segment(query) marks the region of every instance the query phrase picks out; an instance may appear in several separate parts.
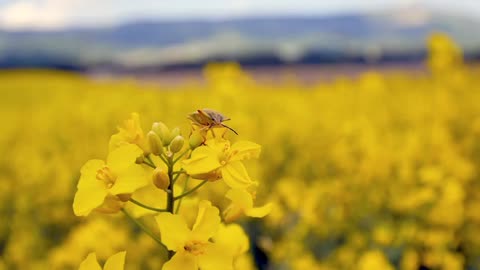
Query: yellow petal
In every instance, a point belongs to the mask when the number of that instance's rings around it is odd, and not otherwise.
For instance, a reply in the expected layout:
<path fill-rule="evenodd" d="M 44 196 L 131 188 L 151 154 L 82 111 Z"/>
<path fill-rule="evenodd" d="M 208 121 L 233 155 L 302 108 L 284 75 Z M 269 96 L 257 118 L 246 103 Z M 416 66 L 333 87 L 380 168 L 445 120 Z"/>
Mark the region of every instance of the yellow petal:
<path fill-rule="evenodd" d="M 167 193 L 163 190 L 156 188 L 151 182 L 150 184 L 137 190 L 132 194 L 132 198 L 147 205 L 157 208 L 162 209 L 166 209 L 166 203 Z M 137 218 L 147 215 L 152 214 L 156 214 L 159 212 L 155 212 L 136 205 L 132 203 L 127 203 L 126 207 L 129 212 L 133 216 Z M 184 202 L 182 202 L 182 207 L 183 209 Z"/>
<path fill-rule="evenodd" d="M 77 185 L 77 191 L 75 195 L 73 204 L 73 208 L 75 215 L 80 216 L 86 216 L 94 209 L 99 206 L 103 203 L 104 199 L 108 192 L 104 183 L 96 178 L 97 171 L 102 168 L 106 164 L 101 160 L 89 160 L 81 169 L 81 176 Z"/>
<path fill-rule="evenodd" d="M 101 182 L 96 179 L 97 171 L 103 167 L 104 167 L 105 163 L 104 161 L 96 159 L 92 160 L 90 160 L 85 163 L 80 170 L 81 174 L 79 181 L 77 185 L 78 188 L 83 187 L 89 187 L 96 186 Z"/>
<path fill-rule="evenodd" d="M 129 142 L 127 142 L 124 134 L 122 133 L 118 133 L 111 136 L 109 142 L 109 152 L 111 152 L 120 146 L 129 144 Z"/>
<path fill-rule="evenodd" d="M 118 197 L 114 195 L 108 194 L 105 198 L 101 206 L 95 208 L 95 211 L 101 213 L 107 214 L 111 214 L 119 212 L 123 207 L 125 203 L 121 201 Z"/>
<path fill-rule="evenodd" d="M 145 186 L 149 183 L 146 169 L 137 164 L 130 164 L 130 166 L 124 170 L 119 173 L 116 180 L 114 185 L 109 191 L 113 194 L 117 195 L 118 194 L 128 194 L 132 193 L 138 189 Z"/>
<path fill-rule="evenodd" d="M 244 210 L 241 208 L 233 204 L 230 204 L 223 212 L 223 218 L 225 222 L 225 223 L 229 223 L 233 222 L 244 215 Z"/>
<path fill-rule="evenodd" d="M 108 193 L 106 189 L 102 186 L 99 187 L 83 188 L 78 189 L 75 195 L 73 203 L 73 211 L 76 216 L 87 216 L 94 209 L 101 205 Z M 99 180 L 98 182 L 101 184 Z"/>
<path fill-rule="evenodd" d="M 218 269 L 227 270 L 233 270 L 233 256 L 230 254 L 226 254 L 224 249 L 220 246 L 213 243 L 209 243 L 205 248 L 204 253 L 198 257 L 198 263 L 201 270 L 220 270 Z"/>
<path fill-rule="evenodd" d="M 240 161 L 233 161 L 235 162 L 230 162 L 223 166 L 221 170 L 222 174 L 222 177 L 227 185 L 232 188 L 246 188 L 254 184 L 254 182 L 250 178 L 242 162 Z"/>
<path fill-rule="evenodd" d="M 144 138 L 143 131 L 140 124 L 139 115 L 136 113 L 132 113 L 129 119 L 125 120 L 122 126 L 118 128 L 119 132 L 111 136 L 109 143 L 109 150 L 110 152 L 119 147 L 123 145 L 131 143 L 132 144 L 136 144 L 140 146 L 144 150 L 148 151 L 148 150 L 145 144 Z"/>
<path fill-rule="evenodd" d="M 252 196 L 249 192 L 244 189 L 231 189 L 225 194 L 226 198 L 230 199 L 234 205 L 244 210 L 253 208 L 253 200 Z"/>
<path fill-rule="evenodd" d="M 249 239 L 245 232 L 241 226 L 237 224 L 233 224 L 225 225 L 222 224 L 219 229 L 217 233 L 213 239 L 216 245 L 221 246 L 223 250 L 229 254 L 231 254 L 236 257 L 248 251 L 250 244 Z"/>
<path fill-rule="evenodd" d="M 90 253 L 84 261 L 83 260 L 79 267 L 79 270 L 102 270 L 102 269 L 98 263 L 96 257 L 95 253 Z"/>
<path fill-rule="evenodd" d="M 110 152 L 107 158 L 107 165 L 112 169 L 114 173 L 121 171 L 129 167 L 130 165 L 134 164 L 137 158 L 142 155 L 143 151 L 137 145 L 131 144 L 123 145 Z"/>
<path fill-rule="evenodd" d="M 174 215 L 170 213 L 161 213 L 155 217 L 155 219 L 160 229 L 162 243 L 166 245 L 169 250 L 178 251 L 182 250 L 186 242 L 190 236 L 191 232 L 183 219 L 180 215 Z"/>
<path fill-rule="evenodd" d="M 189 253 L 182 250 L 182 251 L 177 252 L 170 260 L 163 265 L 162 270 L 198 270 L 198 267 L 197 258 L 193 255 Z"/>
<path fill-rule="evenodd" d="M 249 254 L 244 254 L 234 259 L 234 269 L 239 269 L 237 270 L 244 269 L 257 269 L 253 260 L 252 256 Z M 297 269 L 299 268 L 295 268 L 293 269 Z M 304 269 L 306 268 L 301 268 Z"/>
<path fill-rule="evenodd" d="M 245 212 L 246 215 L 250 217 L 254 217 L 259 218 L 263 217 L 267 215 L 272 211 L 273 205 L 272 203 L 268 203 L 264 205 L 265 206 L 250 208 L 252 209 L 247 209 Z"/>
<path fill-rule="evenodd" d="M 234 143 L 231 148 L 231 153 L 232 151 L 233 155 L 230 160 L 235 161 L 247 159 L 258 158 L 260 154 L 261 150 L 261 146 L 255 143 L 248 141 L 239 141 L 235 143 Z"/>
<path fill-rule="evenodd" d="M 183 198 L 181 206 L 178 214 L 182 216 L 186 223 L 189 228 L 193 228 L 193 224 L 194 225 L 198 215 L 199 209 L 199 201 L 198 197 L 192 197 L 188 196 Z"/>
<path fill-rule="evenodd" d="M 183 167 L 187 172 L 187 173 L 192 175 L 201 174 L 207 173 L 215 170 L 221 166 L 221 165 L 218 159 L 218 154 L 209 147 L 207 146 L 202 146 L 195 149 L 192 154 L 191 158 L 183 161 Z"/>
<path fill-rule="evenodd" d="M 124 267 L 126 252 L 124 251 L 113 255 L 107 260 L 104 266 L 104 270 L 122 270 L 125 268 Z"/>
<path fill-rule="evenodd" d="M 212 206 L 210 202 L 205 200 L 201 200 L 199 204 L 199 209 L 196 221 L 193 227 L 192 231 L 196 240 L 202 241 L 206 241 L 214 235 L 217 231 L 220 225 L 220 221 L 219 211 L 216 207 Z"/>
<path fill-rule="evenodd" d="M 206 141 L 205 144 L 210 148 L 216 153 L 220 153 L 225 152 L 225 150 L 230 148 L 230 143 L 229 141 L 222 138 L 214 138 Z"/>

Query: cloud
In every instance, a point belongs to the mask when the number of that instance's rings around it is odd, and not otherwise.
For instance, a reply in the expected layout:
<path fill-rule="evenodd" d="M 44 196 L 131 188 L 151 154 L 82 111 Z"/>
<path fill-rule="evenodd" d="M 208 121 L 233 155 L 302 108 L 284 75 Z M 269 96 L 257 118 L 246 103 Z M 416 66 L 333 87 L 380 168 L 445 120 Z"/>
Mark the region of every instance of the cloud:
<path fill-rule="evenodd" d="M 212 19 L 245 16 L 265 15 L 306 14 L 310 15 L 319 14 L 332 14 L 337 13 L 374 11 L 399 8 L 412 5 L 423 4 L 428 8 L 444 10 L 451 12 L 468 12 L 477 16 L 480 14 L 480 0 L 344 0 L 329 1 L 317 0 L 173 0 L 56 0 L 5 0 L 0 0 L 0 27 L 11 29 L 27 28 L 32 29 L 52 29 L 73 26 L 106 26 L 141 19 L 181 19 L 204 18 Z"/>
<path fill-rule="evenodd" d="M 87 1 L 83 0 L 22 0 L 12 2 L 0 8 L 0 26 L 11 29 L 28 28 L 60 28 L 66 26 L 69 22 L 76 9 Z"/>
<path fill-rule="evenodd" d="M 233 16 L 238 16 L 262 14 L 315 13 L 327 13 L 351 8 L 356 9 L 360 7 L 371 6 L 371 2 L 395 2 L 403 0 L 369 0 L 368 5 L 362 0 L 338 0 L 334 2 L 311 0 L 201 0 L 157 0 L 153 1 L 149 0 L 11 0 L 0 6 L 0 27 L 12 29 L 25 28 L 60 28 L 73 25 L 103 25 L 128 20 L 134 20 L 142 17 L 153 18 L 176 18 L 181 19 L 198 18 L 227 18 Z"/>

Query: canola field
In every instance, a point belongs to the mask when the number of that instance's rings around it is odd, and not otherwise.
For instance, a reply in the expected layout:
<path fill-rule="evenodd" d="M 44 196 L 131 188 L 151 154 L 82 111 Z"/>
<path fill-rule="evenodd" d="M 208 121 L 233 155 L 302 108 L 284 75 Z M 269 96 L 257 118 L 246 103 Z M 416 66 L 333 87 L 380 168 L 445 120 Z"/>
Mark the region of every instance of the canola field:
<path fill-rule="evenodd" d="M 207 66 L 204 72 L 206 83 L 189 82 L 173 87 L 143 84 L 130 80 L 95 81 L 80 75 L 54 71 L 22 70 L 0 72 L 0 112 L 2 116 L 0 144 L 0 269 L 95 269 L 96 259 L 102 263 L 115 254 L 104 269 L 124 269 L 116 259 L 125 256 L 125 269 L 166 269 L 224 269 L 217 257 L 205 259 L 211 252 L 206 247 L 215 244 L 233 260 L 232 269 L 411 270 L 429 269 L 434 270 L 480 269 L 480 68 L 462 63 L 461 51 L 448 37 L 438 34 L 429 39 L 428 74 L 366 72 L 358 78 L 339 77 L 330 82 L 306 86 L 291 80 L 276 85 L 256 83 L 236 64 L 214 64 Z M 96 205 L 79 200 L 96 197 L 94 193 L 81 195 L 79 180 L 88 174 L 87 161 L 109 157 L 106 164 L 114 169 L 113 160 L 125 158 L 131 154 L 119 150 L 144 153 L 141 160 L 132 159 L 131 164 L 148 172 L 149 188 L 154 194 L 139 194 L 137 187 L 118 192 Z M 214 130 L 225 132 L 223 139 L 215 140 L 210 132 L 198 135 L 187 116 L 201 108 L 211 108 L 232 119 L 224 122 L 239 134 L 219 127 Z M 191 192 L 192 199 L 184 199 L 179 215 L 143 210 L 131 202 L 133 198 L 161 209 L 170 189 L 179 185 L 176 192 L 195 189 L 199 182 L 203 185 Z M 207 148 L 229 155 L 214 170 L 206 169 L 210 164 L 196 163 Z M 96 179 L 113 185 L 122 178 L 104 166 L 96 171 Z M 156 170 L 170 154 L 178 158 L 183 168 Z M 235 204 L 247 185 L 257 188 L 248 195 L 255 205 Z M 247 184 L 236 174 L 234 160 L 244 164 L 249 176 Z M 180 215 L 190 227 L 184 236 L 169 224 L 176 224 Z M 170 132 L 162 133 L 163 124 L 151 126 L 155 122 L 163 122 Z M 127 209 L 134 216 L 124 216 L 122 208 Z M 186 239 L 186 244 L 176 245 L 178 238 Z M 135 221 L 152 231 L 152 237 Z M 158 134 L 161 146 L 155 144 Z"/>

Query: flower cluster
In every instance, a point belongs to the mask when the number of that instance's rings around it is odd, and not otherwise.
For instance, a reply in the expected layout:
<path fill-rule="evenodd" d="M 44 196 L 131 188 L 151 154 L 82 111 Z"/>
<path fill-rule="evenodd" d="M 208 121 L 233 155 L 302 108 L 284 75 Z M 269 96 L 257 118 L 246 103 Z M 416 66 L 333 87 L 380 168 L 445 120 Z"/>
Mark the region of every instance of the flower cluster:
<path fill-rule="evenodd" d="M 55 71 L 18 70 L 0 71 L 0 108 L 3 118 L 0 136 L 0 230 L 0 270 L 25 269 L 75 270 L 89 253 L 94 253 L 100 266 L 119 251 L 126 251 L 125 269 L 161 269 L 168 256 L 167 250 L 150 237 L 162 240 L 156 216 L 166 209 L 170 179 L 164 159 L 171 150 L 165 141 L 182 134 L 185 143 L 175 157 L 190 149 L 174 166 L 174 196 L 179 196 L 203 183 L 201 187 L 175 201 L 173 214 L 180 215 L 191 233 L 199 215 L 200 202 L 206 200 L 216 207 L 222 222 L 208 242 L 221 246 L 224 253 L 234 254 L 234 269 L 250 270 L 259 269 L 350 269 L 449 270 L 480 269 L 480 80 L 480 67 L 463 62 L 460 47 L 445 35 L 437 34 L 429 38 L 428 70 L 368 71 L 353 77 L 333 75 L 326 80 L 304 84 L 288 74 L 276 76 L 275 81 L 257 80 L 235 64 L 209 64 L 204 71 L 204 80 L 200 83 L 187 81 L 174 85 L 138 83 L 128 80 L 96 81 L 78 74 Z M 187 178 L 185 171 L 198 148 L 215 147 L 215 139 L 229 141 L 230 150 L 244 138 L 262 145 L 261 161 L 245 158 L 239 160 L 248 170 L 247 182 L 261 180 L 261 185 L 232 189 L 220 176 L 231 169 L 232 158 L 196 173 L 200 179 Z M 96 179 L 97 172 L 105 166 L 95 183 L 102 188 L 88 188 L 75 201 L 82 202 L 82 196 L 95 199 L 75 210 L 86 219 L 73 215 L 72 203 L 82 166 L 91 158 L 104 159 L 91 163 L 96 167 L 81 178 Z M 259 207 L 266 201 L 275 203 L 272 211 L 263 219 L 245 218 L 238 224 L 228 223 L 228 219 L 257 214 L 267 207 Z M 215 108 L 233 118 L 232 122 L 208 110 L 196 111 L 189 119 L 196 122 L 193 133 L 185 117 L 190 110 L 204 106 Z M 125 153 L 142 152 L 128 167 L 115 161 Z M 117 119 L 122 119 L 131 112 L 139 112 L 124 123 L 107 145 Z M 141 181 L 140 167 L 145 173 L 146 184 L 128 195 Z M 235 194 L 246 192 L 247 196 L 233 204 Z M 162 119 L 171 129 L 157 123 L 150 129 L 151 123 Z M 128 175 L 138 174 L 138 182 L 130 183 Z M 232 126 L 240 135 L 236 135 L 221 124 Z M 150 231 L 151 235 L 138 228 L 133 221 Z M 122 210 L 134 218 L 129 223 Z M 160 141 L 150 131 L 163 135 Z M 145 152 L 154 164 L 153 170 Z M 173 128 L 175 123 L 182 131 Z"/>
<path fill-rule="evenodd" d="M 187 270 L 234 269 L 236 263 L 249 249 L 248 238 L 240 226 L 232 223 L 243 216 L 260 218 L 265 216 L 271 211 L 272 203 L 255 208 L 254 203 L 258 182 L 251 179 L 243 162 L 260 156 L 261 146 L 249 141 L 238 141 L 232 144 L 226 137 L 227 131 L 232 129 L 221 122 L 229 120 L 217 111 L 205 109 L 192 113 L 189 117 L 192 125 L 188 140 L 183 137 L 179 128 L 170 129 L 162 122 L 153 123 L 151 130 L 145 134 L 141 127 L 138 114 L 134 113 L 111 138 L 109 144 L 109 153 L 105 161 L 96 159 L 87 161 L 81 169 L 81 173 L 73 203 L 73 211 L 78 216 L 87 216 L 94 212 L 113 214 L 119 212 L 123 213 L 164 248 L 167 259 L 163 266 L 165 270 L 183 269 Z M 223 181 L 225 187 L 221 193 L 229 204 L 217 206 L 207 199 L 197 197 L 197 190 L 209 183 Z M 119 253 L 107 261 L 104 269 L 122 269 L 126 253 Z M 81 265 L 79 269 L 101 269 L 92 252 Z M 146 216 L 155 220 L 157 228 L 151 229 L 139 219 Z"/>

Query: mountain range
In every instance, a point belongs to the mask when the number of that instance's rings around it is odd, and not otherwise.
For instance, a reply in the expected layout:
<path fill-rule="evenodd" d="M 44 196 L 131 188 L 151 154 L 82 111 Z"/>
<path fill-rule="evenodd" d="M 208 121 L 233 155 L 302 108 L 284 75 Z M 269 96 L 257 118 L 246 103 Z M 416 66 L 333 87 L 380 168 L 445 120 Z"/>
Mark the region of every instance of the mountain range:
<path fill-rule="evenodd" d="M 109 27 L 71 28 L 56 30 L 0 30 L 0 67 L 6 68 L 19 67 L 53 67 L 69 69 L 108 68 L 113 67 L 127 69 L 155 67 L 195 66 L 214 60 L 231 60 L 253 65 L 295 63 L 366 62 L 415 61 L 425 56 L 425 40 L 431 32 L 440 31 L 449 34 L 465 50 L 467 57 L 476 57 L 480 51 L 480 35 L 476 35 L 480 26 L 480 19 L 464 16 L 433 12 L 422 9 L 410 8 L 409 9 L 393 10 L 378 13 L 350 14 L 331 16 L 299 16 L 257 17 L 216 20 L 163 21 L 147 20 L 128 23 Z"/>

